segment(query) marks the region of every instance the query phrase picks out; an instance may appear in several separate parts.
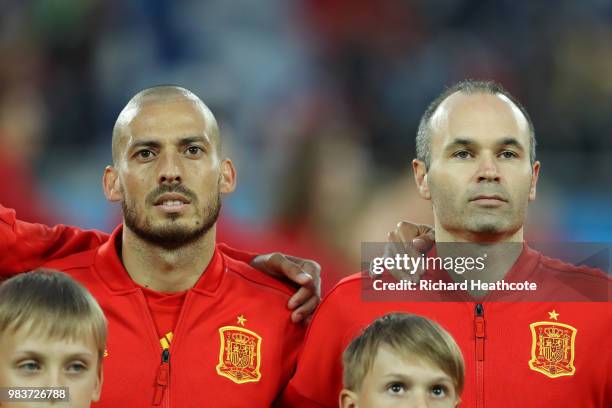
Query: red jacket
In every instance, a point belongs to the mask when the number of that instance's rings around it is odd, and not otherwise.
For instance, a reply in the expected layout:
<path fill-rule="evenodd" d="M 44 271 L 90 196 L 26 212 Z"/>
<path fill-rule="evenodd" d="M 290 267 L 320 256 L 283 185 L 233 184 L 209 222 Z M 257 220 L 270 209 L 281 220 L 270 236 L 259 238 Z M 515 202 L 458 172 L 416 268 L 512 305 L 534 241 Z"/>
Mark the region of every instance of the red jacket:
<path fill-rule="evenodd" d="M 14 213 L 5 210 L 4 224 L 0 223 L 0 250 L 13 249 L 11 253 L 2 252 L 2 266 L 9 265 L 9 272 L 19 272 L 7 262 L 13 259 L 21 269 L 34 267 L 32 259 L 17 263 L 20 254 L 33 254 L 36 261 L 45 257 L 38 252 L 47 244 L 48 254 L 62 253 L 93 244 L 92 249 L 49 262 L 43 266 L 63 270 L 88 288 L 101 305 L 109 322 L 109 333 L 104 362 L 104 382 L 101 400 L 94 407 L 269 407 L 288 381 L 295 367 L 296 358 L 305 330 L 304 325 L 292 323 L 286 304 L 294 291 L 284 284 L 226 255 L 217 248 L 209 265 L 195 286 L 188 291 L 169 349 L 163 352 L 155 325 L 142 292 L 129 277 L 117 255 L 116 242 L 121 236 L 121 227 L 117 228 L 107 242 L 97 246 L 96 240 L 105 241 L 106 235 L 95 232 L 84 232 L 61 226 L 54 231 L 45 227 L 14 221 Z M 32 241 L 40 246 L 32 248 L 25 233 L 39 230 L 44 235 L 32 235 Z"/>
<path fill-rule="evenodd" d="M 107 233 L 95 230 L 84 230 L 74 227 L 59 224 L 53 227 L 41 224 L 26 222 L 17 219 L 15 210 L 0 206 L 0 279 L 8 276 L 37 268 L 51 260 L 63 258 L 69 255 L 95 248 L 108 240 L 111 235 Z M 217 246 L 223 253 L 234 259 L 249 263 L 256 254 L 249 252 L 232 248 L 220 242 Z"/>
<path fill-rule="evenodd" d="M 513 408 L 548 407 L 612 407 L 612 350 L 610 338 L 612 326 L 612 310 L 608 302 L 532 302 L 518 296 L 502 301 L 489 301 L 487 296 L 480 304 L 472 301 L 430 302 L 365 301 L 362 297 L 362 285 L 372 285 L 369 279 L 357 274 L 342 280 L 321 303 L 309 327 L 303 349 L 299 357 L 297 370 L 282 397 L 282 406 L 294 408 L 307 407 L 337 407 L 339 393 L 342 387 L 342 371 L 341 356 L 348 343 L 376 318 L 394 311 L 414 313 L 435 320 L 451 333 L 462 350 L 466 365 L 466 378 L 461 407 Z M 526 248 L 504 280 L 510 282 L 535 281 L 546 291 L 574 291 L 585 283 L 603 288 L 604 297 L 610 298 L 610 278 L 587 268 L 578 268 L 546 257 Z M 567 339 L 562 361 L 552 363 L 545 347 L 539 345 L 540 336 Z M 572 293 L 558 298 L 578 300 L 580 294 Z M 422 279 L 433 278 L 429 271 Z"/>

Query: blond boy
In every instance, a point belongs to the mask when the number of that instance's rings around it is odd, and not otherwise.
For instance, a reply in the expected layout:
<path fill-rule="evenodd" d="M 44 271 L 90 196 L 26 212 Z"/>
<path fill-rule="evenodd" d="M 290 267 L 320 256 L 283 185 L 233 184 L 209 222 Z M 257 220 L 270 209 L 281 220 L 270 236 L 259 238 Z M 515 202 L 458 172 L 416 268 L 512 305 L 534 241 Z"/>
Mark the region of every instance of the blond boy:
<path fill-rule="evenodd" d="M 88 291 L 64 273 L 46 270 L 40 270 L 19 275 L 0 284 L 0 389 L 2 393 L 1 407 L 18 407 L 33 406 L 41 408 L 49 405 L 79 408 L 90 407 L 91 402 L 99 399 L 103 380 L 102 365 L 107 333 L 107 324 L 102 310 Z M 59 396 L 55 401 L 47 397 L 45 401 L 17 402 L 23 395 L 16 397 L 15 390 L 24 387 L 34 389 L 64 387 L 68 390 L 69 402 Z M 41 391 L 37 391 L 30 396 L 42 399 Z"/>
<path fill-rule="evenodd" d="M 376 320 L 358 337 L 353 340 L 343 354 L 344 372 L 344 388 L 340 393 L 339 406 L 343 408 L 428 407 L 445 408 L 455 407 L 459 404 L 464 382 L 464 364 L 461 352 L 452 337 L 436 323 L 421 316 L 402 313 L 390 313 Z"/>

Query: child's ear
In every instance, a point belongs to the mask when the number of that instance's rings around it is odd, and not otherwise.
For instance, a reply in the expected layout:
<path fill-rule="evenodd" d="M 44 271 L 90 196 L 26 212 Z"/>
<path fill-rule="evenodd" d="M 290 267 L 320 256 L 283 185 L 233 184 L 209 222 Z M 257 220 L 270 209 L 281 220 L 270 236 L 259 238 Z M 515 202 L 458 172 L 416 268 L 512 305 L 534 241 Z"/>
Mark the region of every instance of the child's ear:
<path fill-rule="evenodd" d="M 96 379 L 96 383 L 94 389 L 92 393 L 92 402 L 96 402 L 99 401 L 101 394 L 103 382 L 103 367 L 102 360 L 101 358 L 99 362 L 98 373 Z"/>
<path fill-rule="evenodd" d="M 343 389 L 340 394 L 339 399 L 339 406 L 342 408 L 357 408 L 359 407 L 358 402 L 358 398 L 356 394 L 354 392 L 347 389 Z"/>

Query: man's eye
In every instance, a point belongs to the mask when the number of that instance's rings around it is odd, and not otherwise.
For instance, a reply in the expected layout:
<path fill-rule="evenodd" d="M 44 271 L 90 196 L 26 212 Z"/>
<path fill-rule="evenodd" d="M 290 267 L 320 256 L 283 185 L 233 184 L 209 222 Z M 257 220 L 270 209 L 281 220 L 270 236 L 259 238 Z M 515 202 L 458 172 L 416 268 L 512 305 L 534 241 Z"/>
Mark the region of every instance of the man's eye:
<path fill-rule="evenodd" d="M 405 391 L 405 386 L 403 383 L 397 382 L 393 382 L 395 383 L 390 383 L 387 387 L 388 392 L 393 395 L 400 395 L 404 393 Z"/>
<path fill-rule="evenodd" d="M 515 152 L 507 150 L 502 152 L 501 152 L 500 156 L 504 158 L 509 159 L 518 157 L 518 156 Z"/>
<path fill-rule="evenodd" d="M 195 146 L 189 146 L 186 151 L 188 154 L 193 156 L 198 155 L 203 152 L 203 149 L 201 147 Z"/>
<path fill-rule="evenodd" d="M 434 385 L 431 389 L 432 396 L 433 395 L 437 397 L 445 397 L 447 394 L 447 389 L 445 386 L 441 385 Z"/>
<path fill-rule="evenodd" d="M 470 158 L 472 155 L 469 151 L 465 150 L 461 150 L 456 152 L 451 156 L 462 159 L 465 159 Z"/>
<path fill-rule="evenodd" d="M 147 159 L 152 157 L 154 153 L 149 150 L 141 150 L 136 153 L 136 156 L 141 159 Z"/>

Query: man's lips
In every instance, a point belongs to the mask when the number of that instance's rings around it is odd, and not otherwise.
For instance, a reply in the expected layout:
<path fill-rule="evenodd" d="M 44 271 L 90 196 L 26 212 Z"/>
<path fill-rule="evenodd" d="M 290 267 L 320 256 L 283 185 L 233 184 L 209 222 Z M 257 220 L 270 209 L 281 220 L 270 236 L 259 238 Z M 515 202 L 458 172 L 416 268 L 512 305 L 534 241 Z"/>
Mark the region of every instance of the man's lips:
<path fill-rule="evenodd" d="M 174 193 L 166 193 L 161 195 L 156 199 L 154 204 L 156 208 L 168 213 L 174 213 L 179 212 L 185 209 L 191 202 L 187 198 L 180 194 Z"/>
<path fill-rule="evenodd" d="M 166 193 L 161 195 L 155 200 L 154 205 L 156 206 L 161 205 L 165 205 L 178 202 L 180 204 L 188 204 L 191 202 L 187 198 L 180 194 L 174 193 Z"/>
<path fill-rule="evenodd" d="M 506 204 L 507 200 L 501 196 L 497 195 L 479 195 L 469 200 L 469 201 L 481 206 L 486 207 L 496 207 Z"/>
<path fill-rule="evenodd" d="M 503 202 L 507 202 L 507 200 L 501 196 L 497 195 L 479 195 L 471 199 L 470 200 L 470 201 L 487 200 L 494 200 Z"/>

